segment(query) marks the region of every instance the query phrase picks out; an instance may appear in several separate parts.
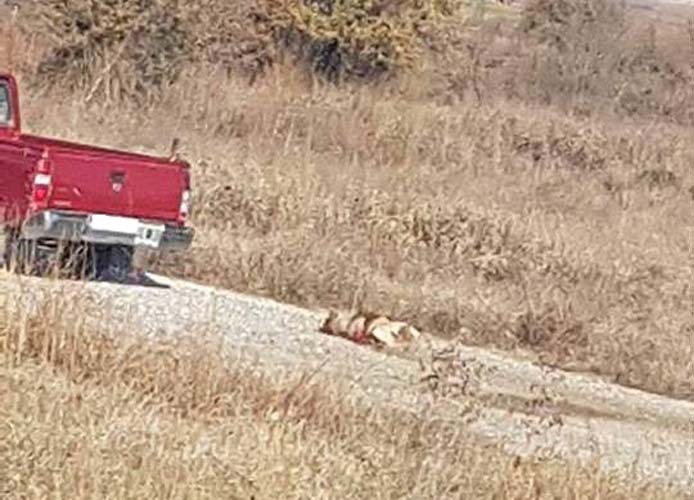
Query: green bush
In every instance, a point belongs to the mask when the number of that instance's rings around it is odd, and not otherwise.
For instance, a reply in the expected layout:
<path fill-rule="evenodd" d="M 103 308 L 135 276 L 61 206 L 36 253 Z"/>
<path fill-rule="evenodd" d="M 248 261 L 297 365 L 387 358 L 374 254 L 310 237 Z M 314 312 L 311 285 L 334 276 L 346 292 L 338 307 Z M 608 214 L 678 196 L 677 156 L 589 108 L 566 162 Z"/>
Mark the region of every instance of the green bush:
<path fill-rule="evenodd" d="M 163 85 L 176 79 L 187 62 L 202 62 L 222 66 L 230 72 L 248 74 L 252 79 L 261 74 L 284 54 L 316 73 L 335 81 L 352 78 L 369 81 L 413 66 L 423 41 L 438 17 L 452 15 L 462 8 L 460 0 L 200 0 L 194 3 L 180 0 L 47 0 L 37 5 L 41 20 L 40 29 L 51 37 L 51 48 L 38 67 L 38 82 L 87 91 L 89 96 L 99 94 L 114 98 L 138 96 L 154 92 Z"/>
<path fill-rule="evenodd" d="M 401 12 L 389 15 L 384 12 L 384 3 L 367 0 L 331 0 L 315 1 L 307 0 L 294 2 L 277 20 L 281 42 L 311 65 L 311 69 L 332 79 L 347 76 L 372 78 L 411 65 L 414 57 L 415 33 L 411 20 Z"/>
<path fill-rule="evenodd" d="M 333 80 L 345 77 L 370 80 L 385 75 L 391 75 L 399 70 L 412 68 L 420 52 L 422 36 L 430 25 L 440 16 L 450 16 L 462 9 L 462 2 L 454 0 L 295 0 L 288 5 L 283 12 L 273 11 L 278 15 L 274 18 L 280 43 L 309 64 L 312 70 Z"/>

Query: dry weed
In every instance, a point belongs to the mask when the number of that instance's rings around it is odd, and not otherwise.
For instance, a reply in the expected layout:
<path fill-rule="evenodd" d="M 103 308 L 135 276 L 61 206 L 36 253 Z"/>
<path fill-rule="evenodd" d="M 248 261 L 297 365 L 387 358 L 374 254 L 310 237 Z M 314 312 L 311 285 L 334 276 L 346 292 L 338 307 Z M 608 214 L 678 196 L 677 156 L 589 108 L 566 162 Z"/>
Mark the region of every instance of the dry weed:
<path fill-rule="evenodd" d="M 47 297 L 32 304 L 27 293 L 22 303 L 7 299 L 0 327 L 0 416 L 0 490 L 5 498 L 54 495 L 76 498 L 204 498 L 235 497 L 272 498 L 283 497 L 361 498 L 381 495 L 424 498 L 458 498 L 462 496 L 518 498 L 551 498 L 570 495 L 612 498 L 647 498 L 664 493 L 637 485 L 626 486 L 593 470 L 536 463 L 504 456 L 500 451 L 473 443 L 460 429 L 377 408 L 367 408 L 349 398 L 343 387 L 307 374 L 278 380 L 235 364 L 201 331 L 179 341 L 147 341 L 137 336 L 115 337 L 88 327 L 78 311 L 92 310 L 85 295 L 53 294 L 49 289 Z"/>
<path fill-rule="evenodd" d="M 85 106 L 79 93 L 67 99 L 25 93 L 26 122 L 36 132 L 150 152 L 164 151 L 173 136 L 182 138 L 184 153 L 192 162 L 196 200 L 193 222 L 199 236 L 191 252 L 156 260 L 154 268 L 192 279 L 309 306 L 378 310 L 441 336 L 461 336 L 467 343 L 533 350 L 544 359 L 567 368 L 590 370 L 640 388 L 692 397 L 692 351 L 683 336 L 692 323 L 690 212 L 692 178 L 690 166 L 693 157 L 686 120 L 650 110 L 628 120 L 588 92 L 581 95 L 592 106 L 590 116 L 566 115 L 563 108 L 540 104 L 514 69 L 539 46 L 519 31 L 489 27 L 451 33 L 461 44 L 491 42 L 476 58 L 477 80 L 483 91 L 470 107 L 465 97 L 449 101 L 431 72 L 399 84 L 367 87 L 347 83 L 339 88 L 314 81 L 286 62 L 248 86 L 246 78 L 208 65 L 185 67 L 177 84 L 165 88 L 160 100 L 145 107 L 121 101 L 116 114 L 109 103 L 97 101 Z M 672 65 L 683 63 L 670 57 L 671 44 L 690 40 L 685 32 L 646 48 L 638 38 L 628 37 L 631 48 L 653 49 Z M 588 37 L 602 20 L 593 18 L 565 32 Z M 441 59 L 427 56 L 423 70 L 443 71 Z M 501 82 L 512 77 L 516 90 L 507 94 Z M 569 60 L 570 44 L 565 44 L 556 56 Z"/>

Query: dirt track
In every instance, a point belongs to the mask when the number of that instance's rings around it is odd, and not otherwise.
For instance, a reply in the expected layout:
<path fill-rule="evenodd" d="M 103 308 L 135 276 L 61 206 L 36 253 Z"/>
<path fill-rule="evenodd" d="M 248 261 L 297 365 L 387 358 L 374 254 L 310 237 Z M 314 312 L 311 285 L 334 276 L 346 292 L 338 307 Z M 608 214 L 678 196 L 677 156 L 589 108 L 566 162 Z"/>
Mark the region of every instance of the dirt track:
<path fill-rule="evenodd" d="M 158 277 L 153 277 L 162 287 L 141 287 L 104 284 L 86 284 L 86 291 L 93 300 L 95 326 L 117 333 L 137 331 L 149 335 L 184 335 L 205 330 L 222 336 L 231 355 L 240 362 L 261 371 L 302 372 L 320 369 L 320 377 L 329 377 L 349 383 L 353 397 L 364 398 L 369 402 L 413 412 L 429 419 L 443 419 L 466 426 L 467 431 L 481 439 L 502 444 L 510 453 L 522 456 L 579 460 L 589 462 L 601 457 L 600 466 L 609 471 L 676 486 L 686 493 L 694 490 L 694 403 L 673 400 L 606 383 L 594 377 L 566 373 L 500 354 L 462 346 L 449 346 L 429 338 L 419 351 L 407 354 L 385 353 L 317 333 L 323 314 L 309 311 L 263 299 L 222 291 Z M 447 394 L 436 397 L 421 380 L 425 374 L 418 360 L 427 358 L 432 349 L 441 351 L 447 348 L 450 366 L 458 368 L 438 388 Z M 63 290 L 77 290 L 82 284 L 24 280 L 4 277 L 3 290 L 17 294 L 21 286 L 23 300 L 30 300 L 40 292 L 57 293 L 56 286 Z M 96 312 L 108 310 L 110 317 L 106 326 Z M 463 379 L 469 379 L 466 390 L 459 388 Z"/>

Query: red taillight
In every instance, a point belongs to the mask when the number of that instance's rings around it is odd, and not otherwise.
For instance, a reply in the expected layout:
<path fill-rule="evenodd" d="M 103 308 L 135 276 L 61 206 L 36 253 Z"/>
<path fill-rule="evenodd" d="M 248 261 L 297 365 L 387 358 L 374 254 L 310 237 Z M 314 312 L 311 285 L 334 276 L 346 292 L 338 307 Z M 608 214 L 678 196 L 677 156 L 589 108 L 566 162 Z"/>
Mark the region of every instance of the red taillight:
<path fill-rule="evenodd" d="M 189 217 L 191 212 L 192 206 L 191 181 L 188 166 L 182 170 L 183 182 L 183 191 L 181 195 L 181 200 L 179 210 L 179 215 L 178 219 L 181 224 L 185 223 Z"/>
<path fill-rule="evenodd" d="M 49 187 L 47 186 L 36 186 L 34 192 L 34 201 L 41 203 L 41 202 L 45 202 L 48 198 L 49 191 Z"/>
<path fill-rule="evenodd" d="M 182 193 L 180 206 L 179 211 L 179 219 L 181 222 L 185 222 L 190 214 L 192 198 L 191 200 L 191 193 L 188 189 Z"/>
<path fill-rule="evenodd" d="M 45 202 L 48 198 L 50 192 L 51 184 L 52 179 L 50 175 L 41 173 L 35 175 L 34 179 L 33 198 L 35 202 Z"/>
<path fill-rule="evenodd" d="M 44 153 L 37 163 L 37 172 L 34 177 L 33 188 L 33 197 L 34 204 L 39 206 L 39 208 L 47 202 L 50 194 L 52 182 L 50 162 L 46 151 Z"/>

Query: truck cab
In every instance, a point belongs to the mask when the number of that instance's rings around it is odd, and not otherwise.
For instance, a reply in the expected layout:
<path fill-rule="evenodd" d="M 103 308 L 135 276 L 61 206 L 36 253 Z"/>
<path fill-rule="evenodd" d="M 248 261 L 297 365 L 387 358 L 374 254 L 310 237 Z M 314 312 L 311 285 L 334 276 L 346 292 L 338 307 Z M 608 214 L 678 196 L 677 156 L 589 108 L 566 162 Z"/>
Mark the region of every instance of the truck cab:
<path fill-rule="evenodd" d="M 10 75 L 0 74 L 0 224 L 2 228 L 2 246 L 5 265 L 21 271 L 33 268 L 40 272 L 48 266 L 74 265 L 77 260 L 81 269 L 88 269 L 94 274 L 111 278 L 123 277 L 131 271 L 133 253 L 140 247 L 154 251 L 185 250 L 191 245 L 195 231 L 188 226 L 191 198 L 191 185 L 188 163 L 172 158 L 148 156 L 22 133 L 19 94 L 16 80 Z"/>

